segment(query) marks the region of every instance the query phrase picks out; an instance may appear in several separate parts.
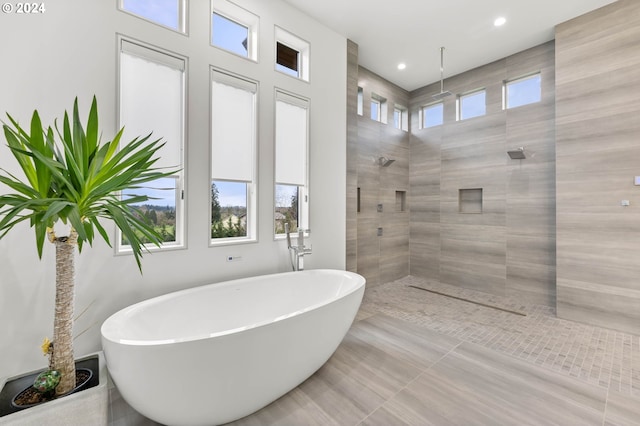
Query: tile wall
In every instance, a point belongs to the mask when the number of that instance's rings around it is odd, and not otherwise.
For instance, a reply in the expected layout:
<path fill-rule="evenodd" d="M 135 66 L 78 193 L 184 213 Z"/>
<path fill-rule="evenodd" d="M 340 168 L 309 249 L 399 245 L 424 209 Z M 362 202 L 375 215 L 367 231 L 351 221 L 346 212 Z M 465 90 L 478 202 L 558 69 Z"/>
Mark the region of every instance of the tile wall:
<path fill-rule="evenodd" d="M 423 129 L 418 128 L 420 108 L 433 102 L 432 95 L 439 92 L 439 82 L 410 93 L 412 117 L 410 175 L 410 270 L 412 275 L 499 295 L 520 297 L 530 302 L 552 306 L 555 302 L 555 247 L 554 64 L 554 43 L 550 42 L 445 80 L 445 88 L 454 94 L 444 99 L 444 125 Z M 502 87 L 504 81 L 530 74 L 539 71 L 542 77 L 542 102 L 507 110 L 502 107 Z M 457 95 L 481 88 L 486 90 L 487 115 L 460 121 L 456 120 Z M 460 189 L 482 189 L 482 214 L 467 214 L 459 210 Z M 522 146 L 528 151 L 525 160 L 511 160 L 506 152 Z"/>
<path fill-rule="evenodd" d="M 396 105 L 409 107 L 409 93 L 362 67 L 354 68 L 353 64 L 357 64 L 357 47 L 349 41 L 348 50 L 348 71 L 347 168 L 347 268 L 363 275 L 370 286 L 391 281 L 409 275 L 409 209 L 406 203 L 402 212 L 398 197 L 409 192 L 409 132 L 394 127 L 393 112 Z M 386 98 L 387 106 L 386 123 L 371 120 L 371 95 Z M 358 116 L 356 107 L 358 86 L 363 89 L 363 114 Z M 387 167 L 381 167 L 377 161 L 382 156 L 396 161 Z"/>
<path fill-rule="evenodd" d="M 556 30 L 557 96 L 556 112 L 557 134 L 557 227 L 558 237 L 557 270 L 557 313 L 560 317 L 640 334 L 640 186 L 634 186 L 634 177 L 640 175 L 640 21 L 640 3 L 635 0 L 621 0 L 558 26 Z M 629 206 L 621 206 L 623 200 L 629 200 Z"/>
<path fill-rule="evenodd" d="M 444 125 L 419 130 L 419 108 L 432 102 L 431 96 L 440 90 L 438 82 L 407 94 L 366 70 L 357 68 L 357 45 L 349 59 L 348 182 L 347 222 L 356 227 L 347 231 L 347 266 L 367 276 L 370 283 L 386 282 L 406 272 L 417 277 L 556 308 L 559 317 L 640 334 L 640 190 L 633 179 L 640 174 L 640 123 L 637 118 L 640 111 L 640 3 L 634 0 L 622 0 L 557 26 L 555 40 L 445 80 L 445 89 L 455 94 L 444 99 Z M 370 121 L 366 101 L 373 90 L 408 100 L 411 114 L 409 136 L 389 134 L 387 127 Z M 538 71 L 542 74 L 542 102 L 504 111 L 502 107 L 502 82 Z M 408 180 L 408 217 L 387 226 L 385 214 L 375 213 L 375 205 Z M 487 116 L 456 121 L 456 95 L 483 88 L 487 90 Z M 460 189 L 482 188 L 482 214 L 461 214 L 459 203 Z M 392 150 L 401 160 L 396 169 L 381 170 L 373 165 L 373 157 L 384 149 Z M 365 88 L 365 109 L 362 118 L 355 113 L 358 83 Z M 396 232 L 386 241 L 376 236 L 374 231 L 382 224 Z M 506 152 L 524 146 L 528 157 L 523 160 L 511 160 Z M 361 187 L 361 213 L 356 213 L 356 188 Z M 408 245 L 403 228 L 405 223 L 409 228 Z M 402 259 L 408 253 L 408 264 Z"/>

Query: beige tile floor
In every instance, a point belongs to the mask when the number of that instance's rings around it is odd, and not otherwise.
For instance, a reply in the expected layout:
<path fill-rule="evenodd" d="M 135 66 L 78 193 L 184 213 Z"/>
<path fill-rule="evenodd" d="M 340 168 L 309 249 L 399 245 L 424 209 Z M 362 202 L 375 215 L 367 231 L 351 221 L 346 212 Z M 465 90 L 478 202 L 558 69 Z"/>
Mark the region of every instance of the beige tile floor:
<path fill-rule="evenodd" d="M 557 319 L 549 307 L 524 305 L 512 300 L 461 289 L 412 277 L 367 289 L 363 303 L 353 326 L 332 358 L 315 374 L 293 391 L 256 413 L 231 424 L 238 425 L 567 425 L 640 425 L 640 337 L 623 333 Z M 155 425 L 136 413 L 113 390 L 110 425 Z M 420 287 L 525 314 L 518 315 L 420 290 L 409 286 Z"/>
<path fill-rule="evenodd" d="M 554 309 L 545 306 L 525 305 L 509 298 L 505 298 L 412 277 L 407 277 L 395 282 L 376 287 L 369 291 L 359 316 L 372 312 L 383 313 L 393 317 L 424 326 L 431 330 L 468 342 L 475 343 L 494 350 L 581 380 L 626 394 L 640 397 L 640 336 L 555 318 Z M 526 314 L 522 316 L 500 311 L 415 289 L 407 286 L 420 287 L 443 293 Z"/>

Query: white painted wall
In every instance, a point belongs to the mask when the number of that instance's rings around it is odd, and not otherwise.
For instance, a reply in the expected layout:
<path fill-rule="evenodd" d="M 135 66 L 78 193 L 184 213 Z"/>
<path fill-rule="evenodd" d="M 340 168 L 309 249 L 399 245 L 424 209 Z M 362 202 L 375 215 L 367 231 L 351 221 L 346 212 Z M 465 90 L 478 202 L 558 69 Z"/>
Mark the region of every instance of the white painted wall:
<path fill-rule="evenodd" d="M 310 201 L 313 254 L 304 260 L 306 268 L 345 268 L 346 92 L 346 39 L 279 0 L 239 0 L 235 2 L 260 16 L 260 46 L 258 63 L 251 62 L 210 46 L 210 6 L 207 0 L 190 0 L 188 37 L 116 10 L 116 1 L 57 0 L 45 3 L 47 11 L 41 15 L 1 14 L 0 19 L 0 113 L 8 112 L 25 125 L 36 107 L 47 124 L 71 107 L 74 97 L 78 96 L 81 110 L 86 115 L 92 95 L 97 95 L 103 137 L 111 138 L 116 130 L 116 33 L 152 44 L 188 57 L 187 228 L 187 249 L 153 253 L 143 259 L 144 274 L 140 276 L 132 256 L 114 256 L 114 250 L 101 241 L 77 256 L 76 312 L 92 304 L 87 313 L 76 322 L 76 333 L 88 327 L 89 331 L 76 339 L 76 357 L 100 349 L 100 325 L 110 314 L 127 305 L 162 293 L 232 278 L 286 271 L 289 267 L 285 242 L 273 239 L 273 107 L 274 86 L 311 98 Z M 208 246 L 209 218 L 209 68 L 211 64 L 259 81 L 259 243 L 212 248 Z M 39 347 L 43 338 L 52 335 L 54 284 L 54 248 L 47 244 L 42 261 L 37 258 L 33 231 L 24 225 L 0 240 L 0 376 L 9 376 L 47 365 Z M 309 42 L 311 47 L 310 84 L 274 71 L 274 28 L 275 24 Z M 0 166 L 12 172 L 18 171 L 1 136 Z M 226 255 L 240 255 L 244 260 L 234 263 L 225 262 Z"/>

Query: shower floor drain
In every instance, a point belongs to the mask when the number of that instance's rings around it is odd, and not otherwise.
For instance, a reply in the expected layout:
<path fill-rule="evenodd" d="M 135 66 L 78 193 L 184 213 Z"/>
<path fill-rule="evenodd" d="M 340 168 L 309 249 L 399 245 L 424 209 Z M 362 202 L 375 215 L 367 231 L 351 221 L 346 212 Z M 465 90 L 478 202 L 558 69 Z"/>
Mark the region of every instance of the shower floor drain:
<path fill-rule="evenodd" d="M 526 316 L 526 314 L 521 312 L 503 308 L 496 306 L 479 302 L 472 300 L 436 291 L 412 285 L 408 285 L 408 287 L 424 291 L 443 296 L 470 303 L 489 308 L 494 309 L 513 314 L 522 316 Z"/>

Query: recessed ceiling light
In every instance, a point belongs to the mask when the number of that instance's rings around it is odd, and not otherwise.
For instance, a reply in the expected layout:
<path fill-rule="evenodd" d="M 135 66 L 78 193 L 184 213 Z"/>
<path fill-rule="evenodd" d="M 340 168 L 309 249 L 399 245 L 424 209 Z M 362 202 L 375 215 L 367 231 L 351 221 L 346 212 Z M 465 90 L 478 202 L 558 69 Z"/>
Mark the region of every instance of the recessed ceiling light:
<path fill-rule="evenodd" d="M 406 68 L 406 64 L 404 63 L 399 63 L 397 67 L 399 71 L 400 70 L 404 70 Z"/>
<path fill-rule="evenodd" d="M 497 17 L 494 22 L 494 26 L 498 27 L 504 25 L 506 22 L 506 18 L 502 17 Z"/>

